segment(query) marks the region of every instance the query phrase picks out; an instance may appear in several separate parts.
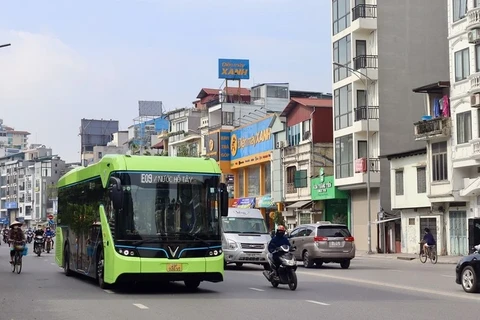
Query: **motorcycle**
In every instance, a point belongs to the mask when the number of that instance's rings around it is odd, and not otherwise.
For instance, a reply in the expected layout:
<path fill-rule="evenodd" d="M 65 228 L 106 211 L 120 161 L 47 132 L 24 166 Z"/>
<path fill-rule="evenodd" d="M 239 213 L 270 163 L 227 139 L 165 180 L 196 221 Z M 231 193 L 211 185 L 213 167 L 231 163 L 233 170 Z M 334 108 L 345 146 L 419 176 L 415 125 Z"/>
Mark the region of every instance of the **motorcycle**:
<path fill-rule="evenodd" d="M 275 250 L 273 253 L 268 255 L 268 260 L 270 267 L 272 271 L 264 270 L 263 274 L 273 287 L 277 288 L 279 284 L 284 284 L 289 286 L 290 290 L 294 291 L 297 287 L 297 278 L 296 274 L 297 264 L 295 257 L 292 253 L 296 250 L 296 247 L 291 247 L 287 245 L 283 245 Z M 279 259 L 281 262 L 280 266 L 277 269 L 273 260 L 273 255 L 279 253 Z"/>
<path fill-rule="evenodd" d="M 52 246 L 52 237 L 50 236 L 46 236 L 46 247 L 45 249 L 47 253 L 50 253 Z"/>
<path fill-rule="evenodd" d="M 27 234 L 27 243 L 31 243 L 33 239 L 33 233 L 29 232 Z"/>
<path fill-rule="evenodd" d="M 41 236 L 36 236 L 34 240 L 34 253 L 35 253 L 38 255 L 36 256 L 40 256 L 44 246 L 43 237 Z"/>

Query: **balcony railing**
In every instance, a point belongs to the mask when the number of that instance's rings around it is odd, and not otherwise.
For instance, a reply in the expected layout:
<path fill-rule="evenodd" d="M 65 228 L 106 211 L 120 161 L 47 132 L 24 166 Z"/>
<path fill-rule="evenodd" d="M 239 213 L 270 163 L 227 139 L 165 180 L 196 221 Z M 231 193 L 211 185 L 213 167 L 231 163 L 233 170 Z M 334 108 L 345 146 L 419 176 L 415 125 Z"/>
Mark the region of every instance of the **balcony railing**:
<path fill-rule="evenodd" d="M 239 96 L 237 95 L 227 95 L 229 96 L 223 95 L 220 100 L 220 97 L 216 97 L 209 101 L 205 103 L 206 107 L 209 108 L 217 105 L 221 103 L 227 103 L 248 104 L 260 104 L 265 104 L 265 99 L 260 97 Z"/>
<path fill-rule="evenodd" d="M 361 69 L 365 68 L 374 69 L 378 68 L 378 56 L 376 55 L 358 55 L 360 56 L 356 56 L 353 60 L 355 70 Z"/>
<path fill-rule="evenodd" d="M 367 158 L 359 158 L 355 160 L 355 172 L 358 173 L 366 173 L 367 171 Z M 380 159 L 378 158 L 370 158 L 370 172 L 380 172 Z"/>
<path fill-rule="evenodd" d="M 467 15 L 467 29 L 472 29 L 474 25 L 480 24 L 480 8 L 474 8 L 468 12 Z"/>
<path fill-rule="evenodd" d="M 451 118 L 446 118 L 440 117 L 442 118 L 436 118 L 429 120 L 421 121 L 414 124 L 414 132 L 416 139 L 421 139 L 436 136 L 441 136 L 449 134 L 449 129 L 451 125 Z"/>
<path fill-rule="evenodd" d="M 294 185 L 294 183 L 287 183 L 286 186 L 287 184 L 286 193 L 289 194 L 296 193 L 297 191 L 297 190 Z"/>
<path fill-rule="evenodd" d="M 480 90 L 480 73 L 475 73 L 469 76 L 470 82 L 470 92 L 479 92 Z"/>
<path fill-rule="evenodd" d="M 360 18 L 377 18 L 377 5 L 365 4 L 359 4 L 352 9 L 352 21 L 354 21 Z"/>
<path fill-rule="evenodd" d="M 295 146 L 290 146 L 284 149 L 284 156 L 291 156 L 296 154 L 297 152 L 297 150 Z"/>
<path fill-rule="evenodd" d="M 367 120 L 367 107 L 365 106 L 361 106 L 354 109 L 354 111 L 355 121 L 366 120 Z M 377 106 L 368 106 L 368 119 L 379 119 L 379 107 Z"/>

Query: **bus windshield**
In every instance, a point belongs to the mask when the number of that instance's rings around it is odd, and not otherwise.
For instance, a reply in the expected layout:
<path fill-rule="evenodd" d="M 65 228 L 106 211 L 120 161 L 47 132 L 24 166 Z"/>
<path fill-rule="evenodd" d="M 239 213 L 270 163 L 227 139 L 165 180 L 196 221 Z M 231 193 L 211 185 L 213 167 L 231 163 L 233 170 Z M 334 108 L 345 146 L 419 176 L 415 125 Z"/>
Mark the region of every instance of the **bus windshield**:
<path fill-rule="evenodd" d="M 249 218 L 227 217 L 222 217 L 222 224 L 223 232 L 228 233 L 247 233 L 264 234 L 268 233 L 264 220 L 260 218 Z"/>
<path fill-rule="evenodd" d="M 193 174 L 149 173 L 122 173 L 113 174 L 120 178 L 124 192 L 124 203 L 123 210 L 117 215 L 116 232 L 116 238 L 120 240 L 133 240 L 146 238 L 159 235 L 180 234 L 192 234 L 209 238 L 219 234 L 218 213 L 216 206 L 218 195 L 218 189 L 219 177 Z"/>

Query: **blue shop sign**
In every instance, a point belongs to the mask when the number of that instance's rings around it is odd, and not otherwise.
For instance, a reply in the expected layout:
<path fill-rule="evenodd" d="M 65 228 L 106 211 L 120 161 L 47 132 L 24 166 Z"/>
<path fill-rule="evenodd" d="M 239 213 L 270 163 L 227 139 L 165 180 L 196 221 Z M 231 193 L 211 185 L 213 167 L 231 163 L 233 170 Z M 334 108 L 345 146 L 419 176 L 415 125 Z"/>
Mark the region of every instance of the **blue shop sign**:
<path fill-rule="evenodd" d="M 230 149 L 230 132 L 220 132 L 220 161 L 230 161 L 231 154 Z"/>
<path fill-rule="evenodd" d="M 253 197 L 248 197 L 246 198 L 242 198 L 234 199 L 232 206 L 232 207 L 237 208 L 253 208 L 255 205 L 255 200 L 257 200 Z"/>
<path fill-rule="evenodd" d="M 256 200 L 256 208 L 275 208 L 276 206 L 276 205 L 271 196 L 272 195 L 263 195 L 265 196 L 258 197 Z"/>
<path fill-rule="evenodd" d="M 8 209 L 18 209 L 18 205 L 17 202 L 6 202 L 5 204 L 5 208 Z"/>
<path fill-rule="evenodd" d="M 232 161 L 253 155 L 273 150 L 274 141 L 274 137 L 271 132 L 271 128 L 270 126 L 274 118 L 269 116 L 268 118 L 238 129 L 231 132 L 231 140 L 230 144 L 231 158 Z"/>

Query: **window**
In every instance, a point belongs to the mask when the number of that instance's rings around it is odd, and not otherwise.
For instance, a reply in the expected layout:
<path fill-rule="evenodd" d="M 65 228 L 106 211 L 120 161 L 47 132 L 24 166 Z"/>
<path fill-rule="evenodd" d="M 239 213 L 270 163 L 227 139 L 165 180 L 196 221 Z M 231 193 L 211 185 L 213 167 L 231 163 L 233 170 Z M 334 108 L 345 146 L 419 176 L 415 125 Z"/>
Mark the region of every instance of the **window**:
<path fill-rule="evenodd" d="M 294 146 L 299 144 L 301 140 L 301 132 L 300 123 L 295 125 L 287 127 L 287 140 L 290 146 Z"/>
<path fill-rule="evenodd" d="M 278 86 L 273 86 L 269 85 L 271 86 L 267 86 L 267 97 L 273 98 L 277 98 L 288 99 L 288 87 Z"/>
<path fill-rule="evenodd" d="M 453 2 L 453 20 L 454 22 L 464 18 L 466 16 L 467 10 L 467 0 L 452 0 Z M 479 0 L 475 0 L 477 1 Z"/>
<path fill-rule="evenodd" d="M 426 167 L 418 167 L 417 170 L 417 193 L 421 194 L 422 193 L 426 193 Z"/>
<path fill-rule="evenodd" d="M 311 130 L 311 121 L 310 119 L 308 120 L 303 121 L 302 126 L 303 132 L 302 136 L 302 140 L 306 140 L 310 138 Z"/>
<path fill-rule="evenodd" d="M 476 65 L 475 70 L 476 72 L 480 72 L 480 45 L 476 45 L 475 48 L 475 63 Z M 478 0 L 479 2 L 480 4 L 480 0 Z"/>
<path fill-rule="evenodd" d="M 265 194 L 270 194 L 271 192 L 271 164 L 270 162 L 266 162 L 263 167 L 264 171 L 265 187 Z"/>
<path fill-rule="evenodd" d="M 350 133 L 350 135 L 345 136 L 335 139 L 335 177 L 340 178 L 353 177 L 353 137 Z"/>
<path fill-rule="evenodd" d="M 397 196 L 400 195 L 404 195 L 404 171 L 402 170 L 396 170 L 395 173 L 395 191 Z"/>
<path fill-rule="evenodd" d="M 456 114 L 457 134 L 457 144 L 461 144 L 469 142 L 472 138 L 472 133 L 471 112 L 469 111 L 465 112 Z"/>
<path fill-rule="evenodd" d="M 333 35 L 334 35 L 350 26 L 350 0 L 332 0 L 332 11 L 333 31 Z"/>
<path fill-rule="evenodd" d="M 286 188 L 286 193 L 294 193 L 296 192 L 296 188 L 294 187 L 295 175 L 296 171 L 296 167 L 292 166 L 290 167 L 288 167 L 286 173 L 286 183 L 287 181 Z"/>
<path fill-rule="evenodd" d="M 244 197 L 244 169 L 242 168 L 238 170 L 238 190 L 238 196 L 239 198 Z"/>
<path fill-rule="evenodd" d="M 367 158 L 367 141 L 361 140 L 359 140 L 357 146 L 358 146 L 357 151 L 357 155 L 358 155 L 357 159 L 363 158 Z"/>
<path fill-rule="evenodd" d="M 345 66 L 350 67 L 351 63 L 351 42 L 350 35 L 349 35 L 333 43 L 333 61 Z M 337 82 L 345 78 L 350 75 L 350 71 L 346 67 L 334 65 L 333 68 L 334 76 L 333 74 L 334 82 Z"/>
<path fill-rule="evenodd" d="M 334 91 L 334 101 L 335 123 L 335 130 L 337 130 L 349 127 L 352 125 L 352 98 L 351 85 L 347 85 L 338 89 Z"/>
<path fill-rule="evenodd" d="M 465 79 L 469 76 L 470 72 L 469 59 L 469 49 L 467 48 L 462 50 L 455 52 L 454 57 L 455 55 L 455 81 L 460 81 Z"/>
<path fill-rule="evenodd" d="M 180 121 L 182 122 L 177 122 L 175 125 L 175 129 L 176 133 L 178 131 L 185 131 L 186 129 L 186 121 Z"/>
<path fill-rule="evenodd" d="M 303 188 L 307 187 L 307 170 L 299 170 L 295 172 L 294 181 L 294 187 L 297 188 Z"/>
<path fill-rule="evenodd" d="M 248 196 L 256 196 L 260 195 L 260 167 L 261 166 L 257 165 L 255 166 L 251 166 L 247 168 L 248 176 Z"/>
<path fill-rule="evenodd" d="M 222 125 L 227 125 L 232 126 L 234 121 L 233 119 L 234 117 L 234 113 L 232 112 L 222 112 Z"/>
<path fill-rule="evenodd" d="M 432 181 L 448 181 L 448 169 L 447 146 L 447 142 L 439 142 L 437 143 L 432 143 L 431 148 L 432 146 Z"/>

